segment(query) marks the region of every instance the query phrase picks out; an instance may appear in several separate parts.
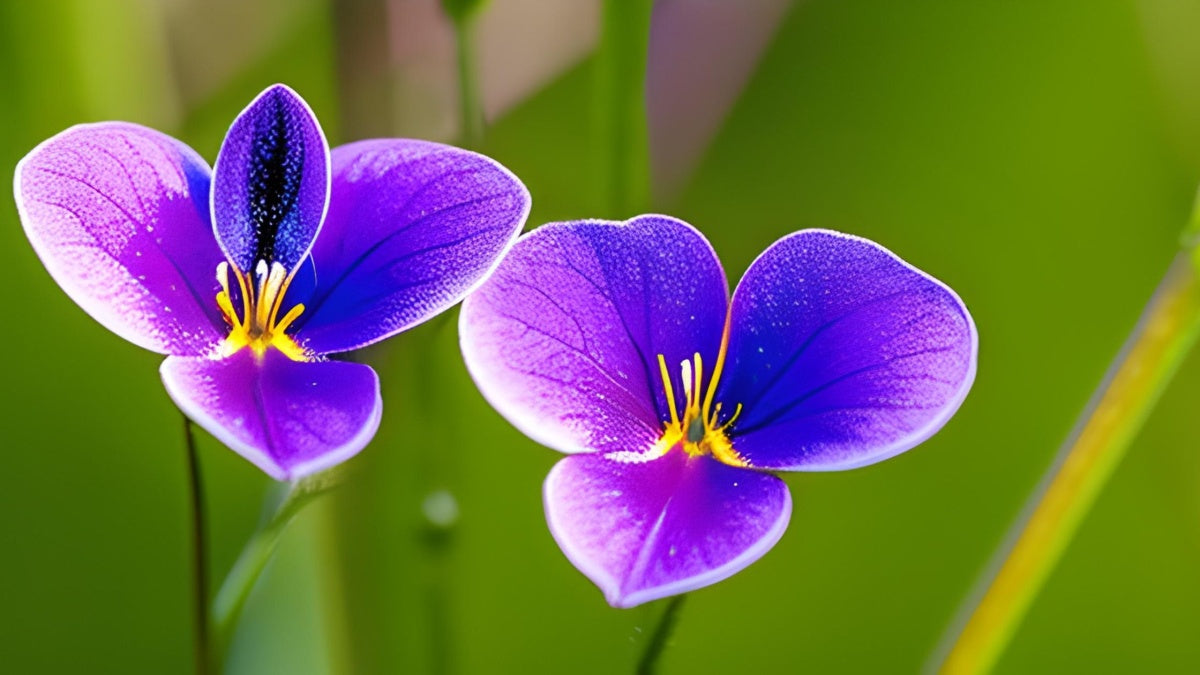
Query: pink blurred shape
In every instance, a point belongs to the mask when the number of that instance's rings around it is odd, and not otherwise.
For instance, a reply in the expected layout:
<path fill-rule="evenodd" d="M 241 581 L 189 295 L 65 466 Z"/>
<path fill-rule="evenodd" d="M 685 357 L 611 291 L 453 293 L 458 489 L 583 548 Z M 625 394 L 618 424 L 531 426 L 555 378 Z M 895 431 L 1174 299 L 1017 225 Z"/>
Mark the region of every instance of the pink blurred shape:
<path fill-rule="evenodd" d="M 475 27 L 477 70 L 485 118 L 490 123 L 585 57 L 595 46 L 599 24 L 599 0 L 548 1 L 544 0 L 491 0 L 478 17 Z M 457 136 L 458 114 L 457 66 L 452 25 L 441 9 L 439 0 L 390 0 L 388 7 L 390 55 L 394 72 L 396 127 L 407 134 L 449 141 Z"/>
<path fill-rule="evenodd" d="M 744 2 L 728 2 L 721 0 L 658 0 L 653 11 L 646 78 L 646 103 L 651 172 L 656 197 L 669 199 L 683 187 L 746 84 L 792 0 L 751 0 Z"/>

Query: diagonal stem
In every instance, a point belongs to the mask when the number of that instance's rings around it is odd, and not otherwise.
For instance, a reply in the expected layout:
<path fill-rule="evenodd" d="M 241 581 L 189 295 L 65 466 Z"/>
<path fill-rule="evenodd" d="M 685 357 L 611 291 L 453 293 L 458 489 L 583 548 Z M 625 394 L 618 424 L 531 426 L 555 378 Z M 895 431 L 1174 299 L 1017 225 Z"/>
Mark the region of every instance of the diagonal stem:
<path fill-rule="evenodd" d="M 667 645 L 678 619 L 678 614 L 686 598 L 686 594 L 682 594 L 673 597 L 662 614 L 654 632 L 650 637 L 645 649 L 638 663 L 636 671 L 638 675 L 652 675 L 657 672 L 658 662 Z"/>
<path fill-rule="evenodd" d="M 946 675 L 976 675 L 990 672 L 1106 482 L 1195 341 L 1200 328 L 1200 281 L 1197 276 L 1200 253 L 1185 242 L 1184 250 L 1174 260 L 1124 346 L 1055 461 L 1014 526 L 975 594 L 969 599 L 928 669 Z"/>
<path fill-rule="evenodd" d="M 194 630 L 195 640 L 194 649 L 195 669 L 196 675 L 209 675 L 213 664 L 210 659 L 209 618 L 207 613 L 209 590 L 205 504 L 199 460 L 191 420 L 184 416 L 183 427 L 188 466 L 191 507 L 192 527 Z"/>
<path fill-rule="evenodd" d="M 212 639 L 210 648 L 213 662 L 222 662 L 230 645 L 243 609 L 256 583 L 276 549 L 287 526 L 303 507 L 341 482 L 341 474 L 335 469 L 303 478 L 291 484 L 286 494 L 268 519 L 247 541 L 234 565 L 222 583 L 213 602 L 211 624 Z"/>

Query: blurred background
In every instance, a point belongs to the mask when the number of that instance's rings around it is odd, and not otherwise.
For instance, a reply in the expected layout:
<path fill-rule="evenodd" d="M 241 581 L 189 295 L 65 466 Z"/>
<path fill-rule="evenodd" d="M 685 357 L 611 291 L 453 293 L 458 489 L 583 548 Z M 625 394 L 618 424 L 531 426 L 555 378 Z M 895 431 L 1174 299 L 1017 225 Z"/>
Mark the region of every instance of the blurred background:
<path fill-rule="evenodd" d="M 583 217 L 625 218 L 646 209 L 681 216 L 708 234 L 733 278 L 770 242 L 803 226 L 832 228 L 872 238 L 956 288 L 974 313 L 982 337 L 978 380 L 960 413 L 932 441 L 891 461 L 848 473 L 787 475 L 796 505 L 789 531 L 775 549 L 740 575 L 690 596 L 661 672 L 911 673 L 918 671 L 1068 431 L 1170 260 L 1200 177 L 1200 5 L 1162 0 L 991 2 L 856 0 L 660 0 L 605 8 L 599 0 L 491 0 L 471 25 L 483 123 L 479 138 L 463 131 L 454 31 L 435 0 L 0 0 L 0 170 L 7 185 L 16 162 L 38 142 L 74 123 L 112 119 L 135 121 L 172 133 L 212 161 L 232 117 L 266 85 L 287 82 L 311 102 L 333 144 L 379 135 L 476 143 L 523 178 L 535 198 L 529 225 Z M 563 557 L 544 526 L 539 486 L 557 457 L 511 428 L 483 402 L 461 364 L 453 313 L 357 355 L 381 371 L 386 412 L 376 441 L 349 463 L 349 482 L 303 512 L 249 602 L 229 665 L 235 673 L 624 672 L 631 668 L 663 605 L 615 611 Z M 88 318 L 51 281 L 24 238 L 10 196 L 0 205 L 0 349 L 7 358 L 0 404 L 0 670 L 12 673 L 186 673 L 192 665 L 189 517 L 181 420 L 156 375 L 160 358 L 125 343 Z M 1092 511 L 998 668 L 1003 673 L 1200 671 L 1200 425 L 1200 358 L 1191 358 Z M 274 488 L 258 470 L 201 433 L 215 579 L 224 576 Z"/>

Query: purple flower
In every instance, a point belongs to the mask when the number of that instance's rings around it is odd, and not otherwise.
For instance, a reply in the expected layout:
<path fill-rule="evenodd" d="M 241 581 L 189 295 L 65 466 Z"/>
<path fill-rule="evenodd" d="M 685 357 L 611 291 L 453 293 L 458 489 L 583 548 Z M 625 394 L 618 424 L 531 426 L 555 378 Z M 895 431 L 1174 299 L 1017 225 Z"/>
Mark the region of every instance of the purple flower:
<path fill-rule="evenodd" d="M 111 331 L 141 347 L 169 355 L 160 369 L 168 393 L 189 417 L 277 480 L 293 479 L 331 466 L 357 453 L 373 436 L 382 415 L 378 377 L 369 366 L 324 358 L 374 343 L 426 320 L 454 304 L 490 273 L 523 225 L 531 202 L 525 188 L 508 170 L 484 156 L 435 143 L 397 139 L 368 140 L 329 149 L 320 126 L 306 103 L 288 87 L 278 84 L 261 93 L 232 123 L 212 171 L 193 150 L 169 136 L 138 125 L 114 122 L 75 126 L 40 144 L 18 164 L 15 179 L 16 202 L 29 240 L 54 279 L 81 307 Z"/>
<path fill-rule="evenodd" d="M 641 216 L 625 223 L 582 221 L 547 225 L 521 238 L 486 284 L 464 302 L 460 330 L 466 364 L 483 394 L 499 412 L 533 439 L 570 455 L 552 468 L 543 490 L 550 531 L 571 562 L 602 589 L 610 605 L 625 607 L 702 587 L 730 576 L 762 556 L 783 534 L 792 509 L 788 488 L 772 471 L 842 470 L 877 462 L 917 445 L 937 431 L 961 404 L 974 378 L 977 346 L 974 324 L 962 302 L 949 288 L 870 241 L 829 231 L 807 229 L 777 241 L 750 266 L 730 301 L 726 277 L 712 248 L 692 226 L 665 216 Z"/>

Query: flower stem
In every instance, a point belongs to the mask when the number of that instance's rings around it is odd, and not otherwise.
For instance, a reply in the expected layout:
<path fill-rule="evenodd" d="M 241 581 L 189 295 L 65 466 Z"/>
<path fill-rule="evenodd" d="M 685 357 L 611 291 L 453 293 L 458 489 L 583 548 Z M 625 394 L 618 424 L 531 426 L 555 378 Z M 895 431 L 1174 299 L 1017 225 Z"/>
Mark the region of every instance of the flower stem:
<path fill-rule="evenodd" d="M 663 612 L 653 634 L 651 635 L 644 651 L 638 663 L 637 670 L 638 675 L 653 675 L 657 670 L 658 661 L 664 650 L 678 620 L 678 614 L 686 598 L 686 594 L 682 594 L 673 597 Z"/>
<path fill-rule="evenodd" d="M 192 527 L 194 630 L 195 641 L 194 648 L 195 671 L 197 675 L 209 675 L 211 671 L 208 606 L 209 586 L 207 559 L 207 540 L 203 486 L 197 450 L 191 420 L 183 416 L 183 427 L 188 466 L 191 505 Z"/>
<path fill-rule="evenodd" d="M 1027 610 L 1066 549 L 1081 522 L 1197 338 L 1200 327 L 1200 252 L 1186 236 L 1183 249 L 1171 264 L 1135 328 L 1040 485 L 1017 520 L 985 576 L 968 601 L 930 666 L 943 675 L 975 675 L 990 672 L 1016 631 Z M 1200 219 L 1200 207 L 1193 213 L 1193 224 Z"/>
<path fill-rule="evenodd" d="M 482 141 L 484 120 L 476 70 L 474 43 L 474 14 L 466 13 L 451 18 L 454 28 L 458 74 L 461 144 L 468 149 L 478 149 Z"/>
<path fill-rule="evenodd" d="M 214 661 L 222 662 L 231 643 L 239 619 L 245 604 L 263 570 L 277 547 L 283 532 L 294 517 L 306 505 L 338 484 L 339 480 L 337 474 L 328 471 L 301 479 L 293 483 L 272 514 L 258 530 L 248 540 L 231 570 L 224 580 L 213 603 L 212 625 Z"/>
<path fill-rule="evenodd" d="M 602 169 L 600 179 L 605 199 L 606 217 L 625 219 L 641 211 L 648 200 L 649 168 L 645 106 L 645 78 L 652 0 L 606 0 L 603 5 L 601 36 L 596 59 L 596 106 L 599 113 L 597 133 L 599 145 L 597 153 Z"/>

